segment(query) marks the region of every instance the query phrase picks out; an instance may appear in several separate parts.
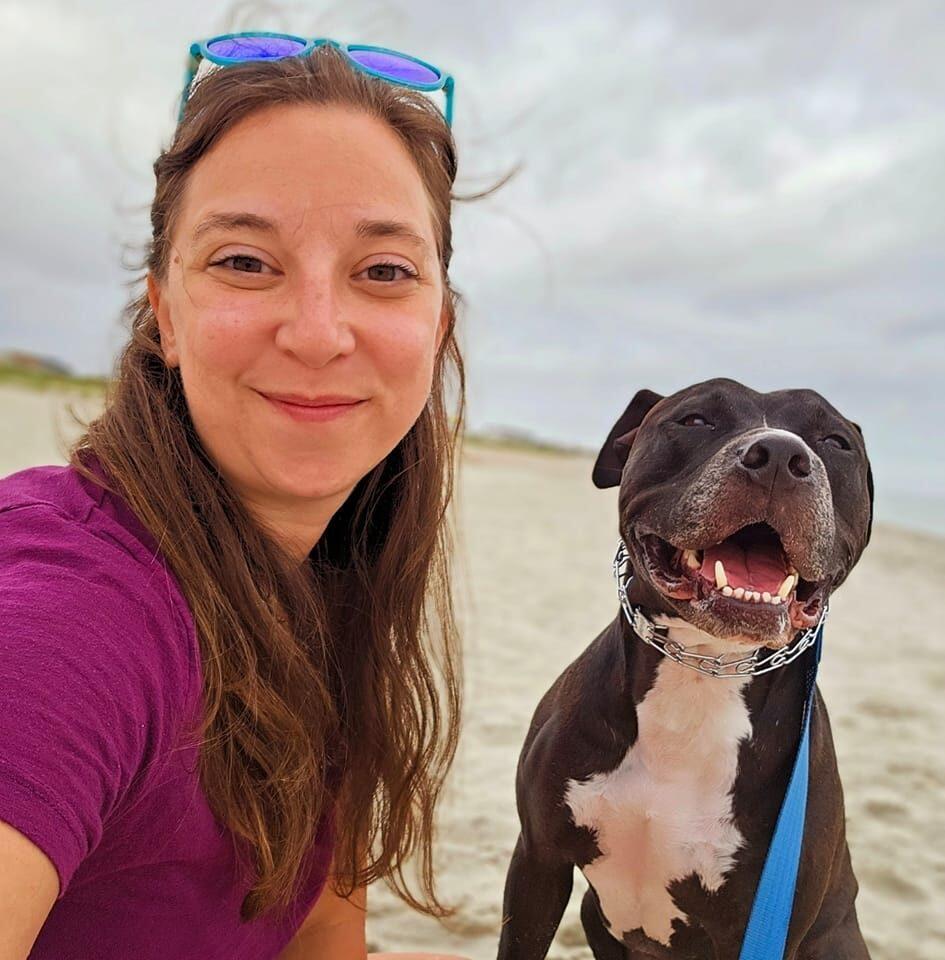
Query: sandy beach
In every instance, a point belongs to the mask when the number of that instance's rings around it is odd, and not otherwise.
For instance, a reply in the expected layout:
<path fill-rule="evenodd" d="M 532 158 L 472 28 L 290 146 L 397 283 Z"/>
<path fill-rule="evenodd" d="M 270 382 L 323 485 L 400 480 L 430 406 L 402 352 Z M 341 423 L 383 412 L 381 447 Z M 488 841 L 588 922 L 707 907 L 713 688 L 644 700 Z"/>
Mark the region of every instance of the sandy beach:
<path fill-rule="evenodd" d="M 469 442 L 463 459 L 457 501 L 458 541 L 456 595 L 466 648 L 466 711 L 460 751 L 441 814 L 439 870 L 443 895 L 460 910 L 446 926 L 414 914 L 380 884 L 370 890 L 368 930 L 371 950 L 447 950 L 477 959 L 495 956 L 505 872 L 517 832 L 514 793 L 515 765 L 532 710 L 551 682 L 618 612 L 611 565 L 616 543 L 616 490 L 600 491 L 591 484 L 591 457 L 521 450 Z M 934 960 L 945 957 L 945 747 L 945 669 L 940 626 L 934 616 L 945 576 L 945 540 L 877 524 L 865 556 L 832 602 L 819 683 L 831 717 L 846 801 L 849 843 L 860 886 L 858 913 L 874 960 Z M 70 395 L 0 385 L 0 476 L 33 464 L 65 462 L 59 438 L 75 435 L 63 408 Z M 577 913 L 585 881 L 576 872 L 573 896 L 549 956 L 558 960 L 590 959 Z M 84 413 L 94 412 L 97 400 L 83 398 L 76 406 Z"/>

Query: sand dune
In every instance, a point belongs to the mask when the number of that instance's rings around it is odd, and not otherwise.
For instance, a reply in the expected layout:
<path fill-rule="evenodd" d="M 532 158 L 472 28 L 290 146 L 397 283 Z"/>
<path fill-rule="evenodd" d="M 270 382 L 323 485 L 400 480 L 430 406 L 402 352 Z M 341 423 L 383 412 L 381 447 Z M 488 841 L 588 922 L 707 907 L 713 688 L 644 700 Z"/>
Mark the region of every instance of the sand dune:
<path fill-rule="evenodd" d="M 441 815 L 439 874 L 444 895 L 461 909 L 447 927 L 415 915 L 381 885 L 371 889 L 368 931 L 373 950 L 451 950 L 477 959 L 495 956 L 505 870 L 517 831 L 513 776 L 519 750 L 534 705 L 553 679 L 618 611 L 611 566 L 616 540 L 616 490 L 598 491 L 590 482 L 591 460 L 583 456 L 522 452 L 469 444 L 464 460 L 457 502 L 460 538 L 456 589 L 467 649 L 467 708 L 460 752 Z M 878 524 L 867 553 L 833 601 L 819 683 L 830 711 L 847 805 L 849 842 L 860 885 L 858 912 L 875 960 L 932 960 L 945 957 L 945 748 L 945 657 L 937 604 L 945 577 L 945 541 Z M 0 386 L 0 475 L 36 463 L 63 462 L 52 425 L 60 421 L 63 396 Z M 558 960 L 589 958 L 577 913 L 584 882 L 577 873 L 574 893 L 550 955 Z"/>

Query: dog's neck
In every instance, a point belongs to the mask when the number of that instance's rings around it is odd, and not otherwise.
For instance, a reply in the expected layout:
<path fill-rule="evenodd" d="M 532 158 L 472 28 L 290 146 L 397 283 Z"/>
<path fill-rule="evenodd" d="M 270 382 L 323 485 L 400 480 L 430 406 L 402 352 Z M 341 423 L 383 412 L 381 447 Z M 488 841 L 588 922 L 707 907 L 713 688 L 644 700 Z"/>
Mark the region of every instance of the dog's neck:
<path fill-rule="evenodd" d="M 714 690 L 718 685 L 741 691 L 751 712 L 763 726 L 769 716 L 776 727 L 777 720 L 800 712 L 803 699 L 803 671 L 795 664 L 760 674 L 741 677 L 717 678 L 698 673 L 689 666 L 674 661 L 647 644 L 635 634 L 621 610 L 620 615 L 625 641 L 629 644 L 627 662 L 626 689 L 633 702 L 639 704 L 661 676 L 688 685 L 689 692 Z M 746 645 L 735 640 L 718 638 L 696 627 L 679 616 L 643 607 L 643 612 L 654 624 L 667 628 L 668 639 L 675 641 L 690 653 L 706 656 L 744 656 L 747 651 Z"/>
<path fill-rule="evenodd" d="M 644 611 L 651 621 L 659 626 L 667 626 L 667 637 L 694 654 L 713 657 L 717 656 L 735 654 L 743 656 L 748 652 L 744 643 L 735 640 L 719 638 L 702 630 L 680 617 L 664 613 Z"/>

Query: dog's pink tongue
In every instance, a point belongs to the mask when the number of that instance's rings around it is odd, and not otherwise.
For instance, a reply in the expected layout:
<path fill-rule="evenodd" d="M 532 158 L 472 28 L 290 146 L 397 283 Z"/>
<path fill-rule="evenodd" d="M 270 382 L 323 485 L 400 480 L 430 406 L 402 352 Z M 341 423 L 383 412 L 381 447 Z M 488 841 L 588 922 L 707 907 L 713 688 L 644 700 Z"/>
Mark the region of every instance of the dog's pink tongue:
<path fill-rule="evenodd" d="M 715 566 L 717 559 L 722 562 L 728 584 L 734 588 L 743 587 L 763 592 L 776 593 L 787 575 L 781 551 L 775 546 L 766 544 L 748 547 L 747 551 L 737 543 L 726 541 L 721 544 L 705 549 L 700 573 L 705 579 L 715 582 Z"/>

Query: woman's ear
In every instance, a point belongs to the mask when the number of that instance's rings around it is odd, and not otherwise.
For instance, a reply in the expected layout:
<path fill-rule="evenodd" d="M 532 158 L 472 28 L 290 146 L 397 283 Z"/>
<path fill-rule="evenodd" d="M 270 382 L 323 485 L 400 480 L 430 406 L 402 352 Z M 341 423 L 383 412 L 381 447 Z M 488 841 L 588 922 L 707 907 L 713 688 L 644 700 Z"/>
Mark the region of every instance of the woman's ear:
<path fill-rule="evenodd" d="M 609 488 L 620 484 L 623 469 L 636 435 L 637 429 L 649 411 L 664 397 L 647 388 L 637 392 L 623 413 L 615 423 L 600 450 L 593 469 L 592 480 L 597 488 Z"/>
<path fill-rule="evenodd" d="M 175 332 L 169 318 L 169 313 L 166 302 L 163 298 L 163 292 L 160 285 L 151 272 L 147 273 L 147 290 L 149 302 L 158 324 L 160 333 L 161 345 L 167 367 L 173 367 L 179 365 L 179 357 L 177 351 Z"/>

